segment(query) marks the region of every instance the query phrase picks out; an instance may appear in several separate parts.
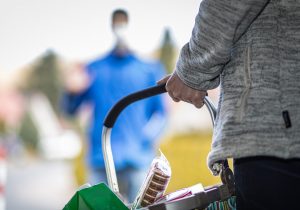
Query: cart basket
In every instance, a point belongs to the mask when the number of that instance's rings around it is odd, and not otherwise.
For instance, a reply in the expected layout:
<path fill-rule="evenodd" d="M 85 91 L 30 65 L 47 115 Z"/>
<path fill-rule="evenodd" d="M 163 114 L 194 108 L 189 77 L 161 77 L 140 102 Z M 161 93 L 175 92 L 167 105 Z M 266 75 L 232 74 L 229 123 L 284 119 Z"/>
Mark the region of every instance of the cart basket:
<path fill-rule="evenodd" d="M 204 209 L 235 209 L 234 189 L 234 179 L 233 174 L 229 167 L 227 159 L 214 163 L 213 170 L 214 175 L 220 175 L 221 177 L 222 183 L 212 186 L 204 188 L 204 191 L 185 198 L 169 202 L 155 204 L 141 209 L 146 210 L 181 210 Z M 119 191 L 117 178 L 113 158 L 111 147 L 111 131 L 120 113 L 129 105 L 137 101 L 161 94 L 166 92 L 166 84 L 162 84 L 139 91 L 129 95 L 123 98 L 112 107 L 105 119 L 102 134 L 102 145 L 108 184 L 109 187 L 115 195 L 120 195 Z M 206 95 L 204 103 L 209 111 L 213 125 L 216 117 L 216 109 L 214 105 Z M 222 201 L 225 201 L 225 206 L 223 206 Z"/>

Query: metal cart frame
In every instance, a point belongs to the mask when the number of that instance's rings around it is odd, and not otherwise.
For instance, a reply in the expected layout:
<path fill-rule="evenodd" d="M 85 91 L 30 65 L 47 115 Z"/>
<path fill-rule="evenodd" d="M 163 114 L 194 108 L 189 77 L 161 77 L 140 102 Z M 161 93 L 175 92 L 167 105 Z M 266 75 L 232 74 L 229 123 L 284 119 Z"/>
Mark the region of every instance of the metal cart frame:
<path fill-rule="evenodd" d="M 222 184 L 206 187 L 204 191 L 188 197 L 169 202 L 152 205 L 141 209 L 146 210 L 181 210 L 204 209 L 212 202 L 225 200 L 234 195 L 234 181 L 233 174 L 228 165 L 228 160 L 224 160 L 214 163 L 213 168 L 213 175 L 221 175 Z M 130 104 L 140 100 L 164 93 L 166 92 L 165 84 L 145 89 L 129 95 L 125 97 L 115 104 L 109 112 L 105 119 L 102 134 L 102 146 L 107 177 L 109 187 L 116 195 L 120 195 L 113 157 L 111 147 L 111 131 L 120 113 Z M 216 116 L 216 109 L 215 107 L 208 97 L 205 97 L 204 102 L 209 111 L 214 126 Z"/>

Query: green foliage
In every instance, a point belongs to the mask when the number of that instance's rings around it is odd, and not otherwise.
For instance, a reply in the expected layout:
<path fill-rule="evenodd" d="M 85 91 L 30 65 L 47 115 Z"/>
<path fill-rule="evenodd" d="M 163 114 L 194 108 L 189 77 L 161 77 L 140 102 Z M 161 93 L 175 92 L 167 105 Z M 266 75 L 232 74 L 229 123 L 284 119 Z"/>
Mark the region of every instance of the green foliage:
<path fill-rule="evenodd" d="M 39 140 L 38 136 L 38 132 L 35 126 L 29 113 L 28 112 L 24 115 L 19 132 L 19 135 L 21 139 L 22 139 L 25 146 L 27 148 L 34 151 L 37 149 L 38 141 Z"/>
<path fill-rule="evenodd" d="M 61 93 L 62 85 L 59 66 L 57 61 L 58 59 L 57 55 L 52 51 L 49 50 L 42 56 L 34 66 L 31 74 L 28 80 L 28 89 L 30 93 L 36 92 L 40 92 L 44 94 L 49 100 L 52 106 L 56 113 L 60 112 L 59 111 L 59 100 Z"/>
<path fill-rule="evenodd" d="M 59 112 L 59 100 L 61 95 L 62 87 L 61 74 L 61 70 L 58 61 L 58 57 L 54 51 L 48 50 L 33 64 L 31 68 L 31 72 L 26 79 L 26 84 L 23 90 L 25 91 L 26 95 L 30 97 L 31 94 L 37 93 L 41 93 L 45 95 L 48 99 L 54 111 L 58 114 Z M 24 142 L 24 144 L 29 150 L 36 151 L 39 139 L 38 131 L 30 115 L 29 110 L 24 116 L 20 126 L 19 135 Z"/>
<path fill-rule="evenodd" d="M 167 71 L 167 73 L 169 73 L 173 72 L 175 64 L 176 52 L 176 48 L 171 38 L 171 33 L 169 29 L 165 29 L 164 36 L 162 43 L 162 45 L 160 49 L 159 56 L 160 61 L 163 63 Z"/>
<path fill-rule="evenodd" d="M 4 134 L 6 131 L 5 125 L 4 121 L 0 120 L 0 134 Z"/>

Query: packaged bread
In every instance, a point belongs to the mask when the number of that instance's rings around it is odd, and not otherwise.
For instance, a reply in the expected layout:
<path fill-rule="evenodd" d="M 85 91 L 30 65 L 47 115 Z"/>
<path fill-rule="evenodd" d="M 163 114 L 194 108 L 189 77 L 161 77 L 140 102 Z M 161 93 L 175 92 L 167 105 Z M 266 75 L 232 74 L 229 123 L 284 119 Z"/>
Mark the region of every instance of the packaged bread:
<path fill-rule="evenodd" d="M 163 196 L 171 177 L 171 170 L 170 165 L 168 161 L 165 156 L 161 153 L 160 156 L 156 157 L 152 162 L 149 170 L 146 177 L 131 208 L 133 210 L 139 208 L 148 206 L 152 204 L 158 199 Z"/>

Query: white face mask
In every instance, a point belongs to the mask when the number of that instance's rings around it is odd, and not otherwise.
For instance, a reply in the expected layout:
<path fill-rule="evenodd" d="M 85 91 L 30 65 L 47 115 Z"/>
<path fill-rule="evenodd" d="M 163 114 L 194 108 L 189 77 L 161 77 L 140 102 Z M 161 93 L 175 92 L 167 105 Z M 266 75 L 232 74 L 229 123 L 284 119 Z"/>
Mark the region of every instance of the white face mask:
<path fill-rule="evenodd" d="M 126 44 L 128 40 L 128 27 L 127 23 L 118 23 L 120 24 L 116 24 L 113 28 L 113 32 L 116 38 L 116 40 L 118 44 L 126 45 Z"/>

